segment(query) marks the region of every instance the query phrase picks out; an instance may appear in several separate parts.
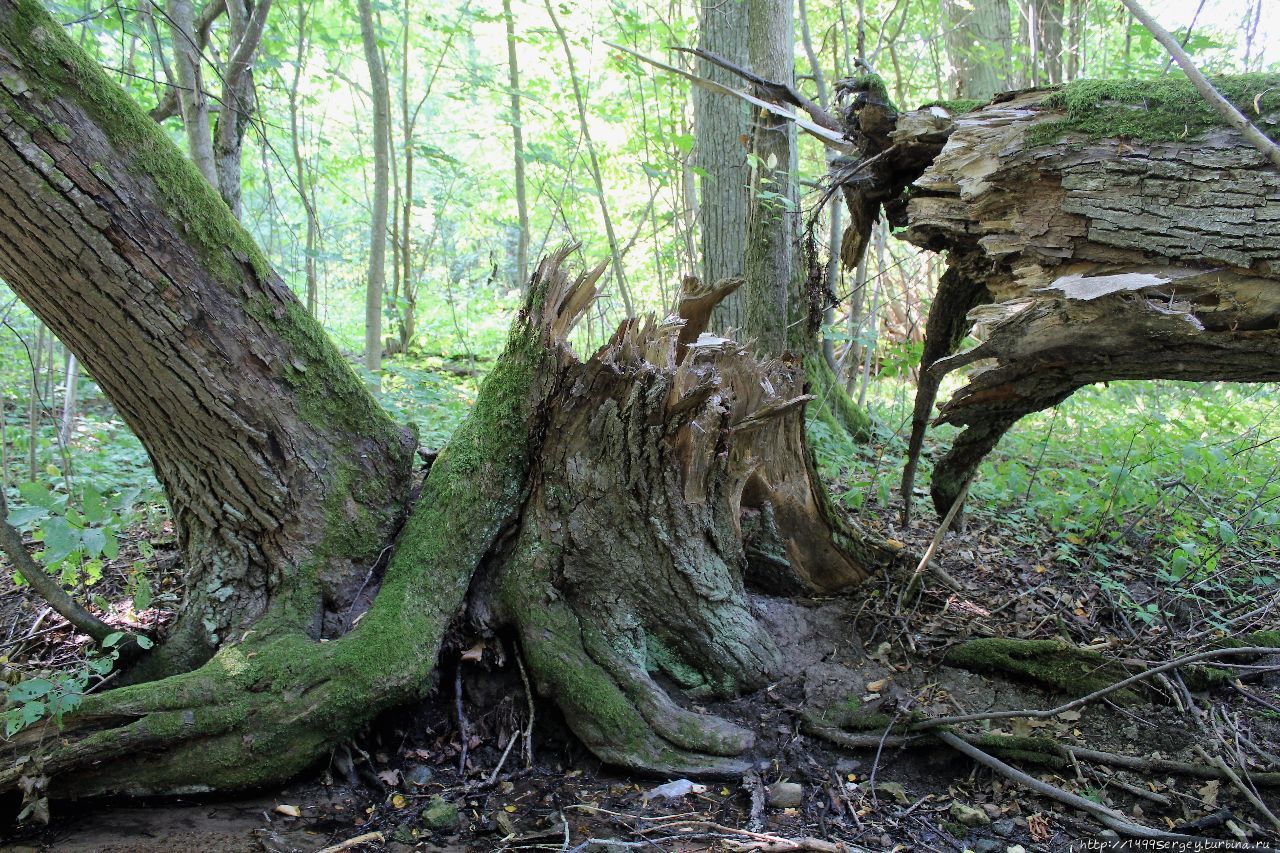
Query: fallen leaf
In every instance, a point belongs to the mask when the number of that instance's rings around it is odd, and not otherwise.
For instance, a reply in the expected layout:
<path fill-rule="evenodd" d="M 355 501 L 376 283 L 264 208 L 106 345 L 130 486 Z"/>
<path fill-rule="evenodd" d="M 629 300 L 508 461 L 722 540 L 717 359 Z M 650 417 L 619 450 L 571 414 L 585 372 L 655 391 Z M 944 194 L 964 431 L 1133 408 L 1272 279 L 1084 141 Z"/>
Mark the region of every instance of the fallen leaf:
<path fill-rule="evenodd" d="M 392 806 L 396 809 L 402 809 L 408 804 L 406 799 L 401 793 L 397 793 L 392 797 L 391 802 Z"/>
<path fill-rule="evenodd" d="M 1208 808 L 1216 808 L 1218 800 L 1220 785 L 1219 780 L 1212 780 L 1202 787 L 1197 792 Z"/>
<path fill-rule="evenodd" d="M 393 787 L 397 785 L 399 781 L 399 771 L 395 769 L 388 769 L 379 772 L 377 775 L 378 779 L 388 786 Z"/>
<path fill-rule="evenodd" d="M 274 811 L 279 814 L 296 818 L 302 816 L 299 807 L 295 805 L 283 804 L 275 805 Z"/>
<path fill-rule="evenodd" d="M 461 660 L 465 662 L 481 662 L 485 648 L 485 642 L 481 640 L 461 654 Z"/>

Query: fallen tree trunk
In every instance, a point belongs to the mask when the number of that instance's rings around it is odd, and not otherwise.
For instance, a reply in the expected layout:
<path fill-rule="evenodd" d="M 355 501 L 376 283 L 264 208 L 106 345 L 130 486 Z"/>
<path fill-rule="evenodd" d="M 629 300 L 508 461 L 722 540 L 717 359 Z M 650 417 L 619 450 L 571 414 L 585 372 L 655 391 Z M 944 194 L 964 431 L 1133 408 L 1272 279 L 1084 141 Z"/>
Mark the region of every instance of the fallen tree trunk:
<path fill-rule="evenodd" d="M 957 114 L 940 105 L 902 114 L 880 135 L 852 127 L 867 155 L 832 172 L 863 221 L 882 208 L 901 238 L 932 251 L 947 251 L 948 263 L 930 314 L 903 493 L 909 503 L 923 438 L 942 376 L 962 366 L 975 365 L 966 383 L 942 408 L 936 421 L 966 428 L 933 469 L 932 496 L 938 513 L 946 512 L 982 459 L 1019 417 L 1060 402 L 1082 385 L 1114 379 L 1172 379 L 1259 382 L 1280 380 L 1280 173 L 1203 104 L 1184 79 L 1137 84 L 1084 81 L 1059 90 L 1013 93 L 972 112 Z M 1280 76 L 1253 75 L 1217 81 L 1224 91 L 1273 133 L 1280 108 Z M 954 353 L 966 333 L 981 341 L 964 352 Z M 866 238 L 856 234 L 845 240 L 856 255 Z"/>

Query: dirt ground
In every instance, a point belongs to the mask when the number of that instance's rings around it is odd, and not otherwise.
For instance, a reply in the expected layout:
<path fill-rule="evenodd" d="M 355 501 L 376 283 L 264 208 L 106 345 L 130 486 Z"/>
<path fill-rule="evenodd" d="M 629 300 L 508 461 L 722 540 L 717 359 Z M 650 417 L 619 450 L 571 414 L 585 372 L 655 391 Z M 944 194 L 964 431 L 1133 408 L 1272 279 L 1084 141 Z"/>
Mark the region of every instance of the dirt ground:
<path fill-rule="evenodd" d="M 819 708 L 839 736 L 842 723 L 829 713 L 841 708 L 895 722 L 989 710 L 1055 708 L 1070 698 L 1018 680 L 994 678 L 941 664 L 949 648 L 972 636 L 1057 637 L 1136 662 L 1164 662 L 1190 649 L 1190 639 L 1125 629 L 1126 618 L 1088 576 L 1006 541 L 998 529 L 979 523 L 944 540 L 936 565 L 959 586 L 951 590 L 934 575 L 903 593 L 903 575 L 874 580 L 852 597 L 801 601 L 756 597 L 757 615 L 769 625 L 787 660 L 787 676 L 754 695 L 704 708 L 757 731 L 753 772 L 742 778 L 684 781 L 628 777 L 598 763 L 575 743 L 548 702 L 536 702 L 530 731 L 529 702 L 508 643 L 491 640 L 483 647 L 462 645 L 446 656 L 431 701 L 387 715 L 359 739 L 336 750 L 329 763 L 284 789 L 222 800 L 190 799 L 120 803 L 53 803 L 50 826 L 9 828 L 0 849 L 18 851 L 317 851 L 325 849 L 479 851 L 731 850 L 1063 851 L 1105 830 L 1093 817 L 1037 795 L 934 740 L 900 744 L 888 727 L 866 734 L 857 749 L 840 748 L 805 722 Z M 968 734 L 1050 738 L 1061 744 L 1132 756 L 1204 764 L 1195 747 L 1233 758 L 1252 773 L 1280 770 L 1280 655 L 1251 660 L 1231 684 L 1201 692 L 1159 687 L 1141 702 L 1099 701 L 1048 719 L 1010 718 L 967 727 Z M 1219 841 L 1218 850 L 1280 847 L 1280 834 L 1263 809 L 1280 812 L 1280 787 L 1259 787 L 1252 801 L 1231 781 L 1127 770 L 1076 760 L 1057 767 L 1017 765 L 1035 777 L 1114 809 L 1136 823 Z M 15 670 L 66 663 L 78 641 L 40 606 L 11 588 L 0 590 L 0 631 L 8 631 L 5 665 Z M 920 554 L 935 530 L 931 518 L 906 530 L 882 529 Z M 1280 625 L 1280 604 L 1264 602 L 1253 627 Z M 118 598 L 124 586 L 107 576 L 99 593 Z M 464 699 L 465 732 L 453 712 L 456 686 Z"/>

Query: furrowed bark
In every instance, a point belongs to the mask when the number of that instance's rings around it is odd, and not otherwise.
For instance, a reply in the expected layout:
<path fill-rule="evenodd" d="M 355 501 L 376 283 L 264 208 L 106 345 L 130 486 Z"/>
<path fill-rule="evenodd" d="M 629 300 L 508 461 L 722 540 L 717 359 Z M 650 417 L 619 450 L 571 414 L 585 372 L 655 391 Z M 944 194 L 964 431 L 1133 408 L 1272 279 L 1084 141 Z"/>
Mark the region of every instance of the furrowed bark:
<path fill-rule="evenodd" d="M 0 274 L 92 373 L 146 448 L 169 499 L 188 574 L 188 599 L 155 669 L 184 669 L 207 659 L 220 644 L 263 614 L 274 597 L 302 577 L 308 578 L 307 631 L 335 635 L 387 538 L 402 518 L 414 440 L 380 409 L 233 218 L 217 192 L 152 122 L 66 36 L 35 0 L 0 3 Z"/>

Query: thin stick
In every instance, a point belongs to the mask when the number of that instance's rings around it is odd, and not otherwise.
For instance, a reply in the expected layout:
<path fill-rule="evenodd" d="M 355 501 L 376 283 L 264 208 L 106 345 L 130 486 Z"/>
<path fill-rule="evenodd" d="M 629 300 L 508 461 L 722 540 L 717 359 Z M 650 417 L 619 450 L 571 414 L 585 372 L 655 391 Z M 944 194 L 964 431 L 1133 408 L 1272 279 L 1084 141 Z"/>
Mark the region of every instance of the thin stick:
<path fill-rule="evenodd" d="M 506 761 L 511 750 L 520 734 L 518 731 L 513 733 L 509 739 L 508 743 L 501 756 L 499 761 L 492 772 L 486 780 L 486 784 L 491 785 L 495 783 L 500 772 Z"/>
<path fill-rule="evenodd" d="M 1280 819 L 1266 805 L 1251 788 L 1244 783 L 1241 779 L 1220 756 L 1216 755 L 1211 756 L 1198 744 L 1194 746 L 1194 751 L 1207 763 L 1216 766 L 1239 792 L 1262 814 L 1267 818 L 1276 829 L 1280 831 Z"/>
<path fill-rule="evenodd" d="M 1110 828 L 1121 834 L 1132 837 L 1190 841 L 1203 840 L 1196 837 L 1166 832 L 1130 822 L 1119 812 L 1035 778 L 999 760 L 949 731 L 942 730 L 937 733 L 938 738 L 961 753 L 1017 783 L 1045 796 L 1093 815 Z"/>
<path fill-rule="evenodd" d="M 522 661 L 519 648 L 517 648 L 515 656 L 526 696 L 528 711 L 528 719 L 524 734 L 522 747 L 525 759 L 525 769 L 530 769 L 533 763 L 532 742 L 532 735 L 534 723 L 534 700 L 529 680 Z"/>
<path fill-rule="evenodd" d="M 959 493 L 948 510 L 914 571 L 901 590 L 895 608 L 895 612 L 900 612 L 905 595 L 928 569 L 935 553 L 964 503 L 975 473 L 971 473 L 964 483 Z M 959 585 L 948 573 L 935 571 L 947 586 L 954 590 L 959 589 Z"/>
<path fill-rule="evenodd" d="M 1273 165 L 1280 169 L 1280 146 L 1275 143 L 1253 124 L 1211 84 L 1198 69 L 1189 55 L 1172 35 L 1166 30 L 1135 0 L 1119 0 L 1144 25 L 1152 35 L 1175 59 L 1196 89 L 1224 120 L 1228 124 L 1239 132 L 1245 140 L 1270 160 Z"/>
<path fill-rule="evenodd" d="M 385 839 L 382 833 L 377 831 L 356 836 L 343 842 L 320 849 L 317 853 L 341 853 L 354 847 L 368 843 L 383 843 Z"/>
<path fill-rule="evenodd" d="M 459 773 L 464 779 L 466 774 L 466 762 L 468 754 L 469 726 L 463 707 L 461 662 L 459 662 L 455 675 L 455 707 L 461 742 L 461 751 L 459 765 Z"/>
<path fill-rule="evenodd" d="M 1247 647 L 1216 649 L 1185 656 L 1149 669 L 1082 697 L 1048 710 L 1024 710 L 978 713 L 938 718 L 922 721 L 912 726 L 912 731 L 925 730 L 961 723 L 1000 719 L 1023 718 L 1043 719 L 1052 717 L 1084 705 L 1163 672 L 1192 663 L 1224 656 L 1274 654 L 1277 650 L 1273 647 Z"/>

